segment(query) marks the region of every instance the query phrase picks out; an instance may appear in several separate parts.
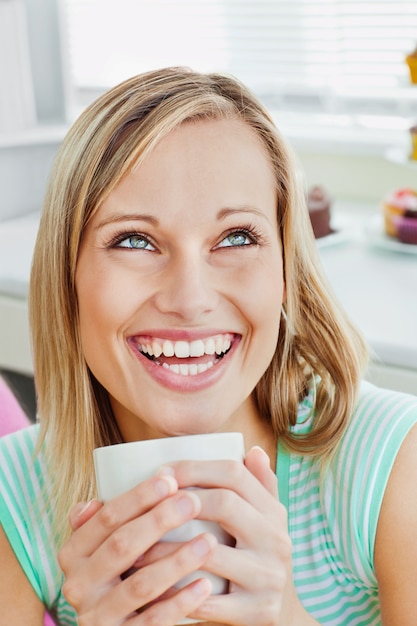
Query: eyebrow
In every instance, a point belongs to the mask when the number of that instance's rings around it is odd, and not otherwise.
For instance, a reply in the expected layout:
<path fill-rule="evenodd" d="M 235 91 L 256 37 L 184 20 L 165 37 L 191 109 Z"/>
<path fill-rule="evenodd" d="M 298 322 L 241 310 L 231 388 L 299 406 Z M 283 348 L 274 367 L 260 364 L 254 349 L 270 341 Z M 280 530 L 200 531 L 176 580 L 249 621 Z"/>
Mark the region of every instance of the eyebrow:
<path fill-rule="evenodd" d="M 128 221 L 141 221 L 146 222 L 155 226 L 159 226 L 159 220 L 155 217 L 149 214 L 124 213 L 118 214 L 112 214 L 100 221 L 96 227 L 96 231 L 108 225 Z M 251 213 L 256 215 L 269 221 L 265 213 L 253 206 L 247 205 L 243 205 L 238 207 L 225 207 L 219 210 L 216 216 L 219 221 L 225 220 L 228 216 L 240 213 Z"/>
<path fill-rule="evenodd" d="M 159 220 L 153 216 L 148 214 L 138 214 L 124 213 L 122 214 L 113 214 L 102 220 L 97 224 L 96 229 L 100 229 L 110 224 L 128 221 L 140 221 L 147 222 L 151 224 L 156 226 L 159 224 Z"/>
<path fill-rule="evenodd" d="M 238 213 L 251 213 L 256 215 L 269 221 L 267 215 L 262 211 L 253 206 L 249 205 L 243 205 L 238 207 L 226 207 L 219 210 L 217 214 L 217 220 L 221 221 L 231 215 Z"/>

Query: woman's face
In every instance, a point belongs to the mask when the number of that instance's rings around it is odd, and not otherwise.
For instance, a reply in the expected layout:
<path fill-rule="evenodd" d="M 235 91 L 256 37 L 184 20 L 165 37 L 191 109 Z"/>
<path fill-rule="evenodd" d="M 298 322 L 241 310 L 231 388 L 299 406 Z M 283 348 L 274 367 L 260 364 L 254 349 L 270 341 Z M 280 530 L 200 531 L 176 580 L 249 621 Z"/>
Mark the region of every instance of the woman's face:
<path fill-rule="evenodd" d="M 77 267 L 76 284 L 79 306 L 81 339 L 86 361 L 93 374 L 108 391 L 116 419 L 125 440 L 169 435 L 243 429 L 244 425 L 258 419 L 252 396 L 253 389 L 271 361 L 276 347 L 284 289 L 281 246 L 278 234 L 275 179 L 266 151 L 254 131 L 238 120 L 205 120 L 182 125 L 161 141 L 149 156 L 114 189 L 89 223 L 84 233 Z"/>

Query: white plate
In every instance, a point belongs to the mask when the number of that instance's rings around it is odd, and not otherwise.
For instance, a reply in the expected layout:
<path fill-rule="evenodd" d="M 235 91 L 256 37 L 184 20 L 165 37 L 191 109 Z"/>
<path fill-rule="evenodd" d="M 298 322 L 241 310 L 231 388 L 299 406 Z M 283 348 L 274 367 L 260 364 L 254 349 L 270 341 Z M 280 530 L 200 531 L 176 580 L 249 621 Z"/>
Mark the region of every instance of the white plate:
<path fill-rule="evenodd" d="M 366 223 L 365 231 L 367 239 L 371 244 L 383 249 L 393 251 L 417 255 L 417 244 L 406 244 L 386 235 L 384 228 L 383 215 L 375 215 Z"/>

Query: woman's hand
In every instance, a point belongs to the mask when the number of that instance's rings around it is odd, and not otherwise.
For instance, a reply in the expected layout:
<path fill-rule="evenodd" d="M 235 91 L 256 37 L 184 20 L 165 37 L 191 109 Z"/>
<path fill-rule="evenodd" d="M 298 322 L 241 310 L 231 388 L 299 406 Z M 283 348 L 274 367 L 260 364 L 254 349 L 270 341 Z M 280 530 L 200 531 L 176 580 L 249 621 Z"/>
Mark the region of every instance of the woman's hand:
<path fill-rule="evenodd" d="M 217 542 L 212 535 L 206 534 L 180 545 L 173 551 L 141 567 L 128 577 L 122 577 L 135 563 L 139 565 L 141 557 L 170 530 L 197 516 L 201 510 L 201 501 L 195 493 L 190 491 L 179 491 L 175 478 L 169 475 L 163 475 L 144 482 L 125 494 L 103 505 L 97 501 L 93 501 L 87 506 L 77 505 L 69 516 L 74 533 L 59 553 L 59 562 L 66 578 L 63 588 L 64 596 L 77 612 L 79 626 L 115 626 L 127 622 L 133 626 L 153 622 L 152 618 L 160 625 L 172 626 L 196 609 L 211 593 L 211 583 L 203 578 L 193 582 L 179 591 L 172 592 L 172 587 L 185 575 L 201 568 L 213 552 Z"/>
<path fill-rule="evenodd" d="M 268 456 L 259 448 L 254 448 L 247 453 L 244 465 L 230 461 L 179 462 L 161 470 L 159 477 L 143 483 L 130 492 L 104 505 L 94 500 L 87 508 L 78 505 L 71 514 L 71 524 L 75 533 L 60 553 L 60 562 L 67 578 L 63 593 L 78 612 L 80 626 L 95 624 L 111 625 L 123 623 L 129 618 L 129 625 L 150 623 L 151 614 L 158 617 L 158 624 L 174 625 L 187 615 L 205 622 L 238 626 L 306 626 L 318 623 L 301 607 L 292 582 L 291 561 L 291 544 L 287 529 L 287 514 L 278 499 L 277 478 L 270 468 Z M 196 549 L 195 540 L 184 544 L 171 544 L 158 541 L 166 532 L 192 518 L 216 521 L 237 541 L 235 547 L 215 545 L 214 537 L 207 535 L 200 538 L 205 544 Z M 173 587 L 184 575 L 197 569 L 205 570 L 230 581 L 228 595 L 210 595 L 210 582 L 203 578 L 179 591 Z M 132 567 L 135 573 L 126 580 L 121 581 L 120 574 Z M 143 607 L 144 611 L 133 617 L 133 611 Z M 185 489 L 195 486 L 203 488 L 192 492 Z M 191 499 L 179 504 L 181 498 Z"/>
<path fill-rule="evenodd" d="M 219 522 L 224 529 L 236 539 L 235 547 L 218 545 L 204 565 L 204 569 L 229 580 L 229 595 L 212 595 L 191 615 L 203 621 L 239 626 L 309 624 L 316 623 L 303 609 L 297 597 L 292 583 L 291 562 L 291 542 L 288 534 L 286 509 L 279 502 L 276 476 L 270 468 L 268 455 L 259 448 L 254 448 L 247 453 L 244 466 L 235 462 L 178 462 L 167 469 L 176 479 L 181 489 L 196 485 L 207 488 L 197 492 L 203 505 L 197 518 Z"/>

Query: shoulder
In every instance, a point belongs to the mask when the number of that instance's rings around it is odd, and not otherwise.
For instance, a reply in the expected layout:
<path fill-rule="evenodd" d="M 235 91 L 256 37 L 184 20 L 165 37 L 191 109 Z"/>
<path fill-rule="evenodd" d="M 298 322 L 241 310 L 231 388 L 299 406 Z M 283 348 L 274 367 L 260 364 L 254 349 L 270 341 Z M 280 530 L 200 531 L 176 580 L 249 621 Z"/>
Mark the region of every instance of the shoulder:
<path fill-rule="evenodd" d="M 35 454 L 39 436 L 39 425 L 32 425 L 10 434 L 0 437 L 0 473 L 3 485 L 15 480 L 22 480 L 39 472 L 43 461 L 43 453 Z"/>
<path fill-rule="evenodd" d="M 417 422 L 417 397 L 411 395 L 377 387 L 364 381 L 361 386 L 355 407 L 339 445 L 335 458 L 335 468 L 344 474 L 338 478 L 346 478 L 346 474 L 350 476 L 352 481 L 357 477 L 362 491 L 364 479 L 369 479 L 371 485 L 378 486 L 379 492 L 378 497 L 381 497 L 397 454 L 406 436 Z"/>
<path fill-rule="evenodd" d="M 388 483 L 398 456 L 405 441 L 409 438 L 415 438 L 417 419 L 417 397 L 377 387 L 364 381 L 361 386 L 356 405 L 347 427 L 331 462 L 331 471 L 327 476 L 326 484 L 328 491 L 326 495 L 331 509 L 337 509 L 335 514 L 342 525 L 342 535 L 351 537 L 351 543 L 356 545 L 362 563 L 366 565 L 370 577 L 374 577 L 374 546 L 381 509 Z"/>
<path fill-rule="evenodd" d="M 379 414 L 388 415 L 392 417 L 407 415 L 417 417 L 417 396 L 389 389 L 378 387 L 367 381 L 362 381 L 359 391 L 356 407 L 356 411 L 378 412 Z"/>
<path fill-rule="evenodd" d="M 380 591 L 382 614 L 387 623 L 400 623 L 406 626 L 417 623 L 417 609 L 415 601 L 415 582 L 417 575 L 417 468 L 417 425 L 408 432 L 401 445 L 392 467 L 385 491 L 379 517 L 375 543 L 375 568 Z"/>
<path fill-rule="evenodd" d="M 39 434 L 39 425 L 33 425 L 26 428 L 0 438 L 0 522 L 7 533 L 8 528 L 13 529 L 18 519 L 23 519 L 27 520 L 33 517 L 35 509 L 39 509 L 42 500 L 44 501 L 44 488 L 46 473 L 42 452 L 37 455 L 37 446 Z"/>
<path fill-rule="evenodd" d="M 41 449 L 38 454 L 39 425 L 34 425 L 0 438 L 0 525 L 15 557 L 36 595 L 49 605 L 53 603 L 59 591 L 60 574 L 55 555 L 55 543 L 48 497 L 48 477 L 47 466 Z M 3 548 L 6 543 L 3 538 Z"/>
<path fill-rule="evenodd" d="M 377 387 L 368 382 L 363 381 L 360 388 L 357 401 L 342 441 L 342 447 L 350 448 L 353 443 L 367 445 L 370 450 L 389 453 L 391 452 L 395 455 L 405 436 L 417 421 L 417 396 Z"/>
<path fill-rule="evenodd" d="M 38 450 L 39 425 L 33 425 L 0 438 L 0 523 L 4 523 L 7 518 L 17 518 L 32 519 L 35 515 L 35 511 L 46 510 L 41 504 L 46 502 L 49 481 L 47 467 L 42 449 Z"/>
<path fill-rule="evenodd" d="M 377 500 L 373 504 L 379 509 L 388 478 L 398 453 L 404 440 L 417 421 L 417 397 L 411 395 L 377 387 L 367 382 L 362 382 L 355 408 L 339 446 L 336 456 L 336 466 L 342 474 L 338 478 L 346 480 L 349 475 L 351 483 L 350 487 L 355 486 L 355 480 L 362 495 L 366 486 L 371 490 Z"/>
<path fill-rule="evenodd" d="M 17 448 L 22 445 L 28 445 L 31 447 L 35 447 L 39 437 L 39 424 L 27 424 L 26 427 L 9 433 L 0 435 L 0 446 L 2 449 L 10 446 Z"/>
<path fill-rule="evenodd" d="M 11 624 L 41 624 L 43 620 L 44 608 L 42 603 L 28 579 L 21 566 L 14 552 L 4 531 L 0 525 L 0 551 L 2 567 L 0 569 L 0 597 L 7 600 L 2 602 L 2 612 L 4 623 Z"/>

